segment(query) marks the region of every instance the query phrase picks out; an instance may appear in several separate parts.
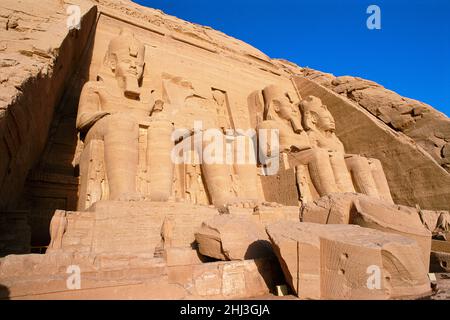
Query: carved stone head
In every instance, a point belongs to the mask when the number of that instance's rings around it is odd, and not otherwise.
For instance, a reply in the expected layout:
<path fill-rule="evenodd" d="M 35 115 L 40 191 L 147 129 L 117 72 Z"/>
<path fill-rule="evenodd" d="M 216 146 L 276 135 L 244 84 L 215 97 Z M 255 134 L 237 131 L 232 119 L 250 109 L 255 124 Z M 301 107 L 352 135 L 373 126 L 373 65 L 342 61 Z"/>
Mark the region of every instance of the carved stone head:
<path fill-rule="evenodd" d="M 335 132 L 335 122 L 333 117 L 329 111 L 326 105 L 324 105 L 320 99 L 314 96 L 309 96 L 302 100 L 300 105 L 303 115 L 303 127 L 307 130 L 311 130 L 315 129 L 320 131 L 329 132 Z"/>
<path fill-rule="evenodd" d="M 287 121 L 291 124 L 294 131 L 298 132 L 302 131 L 300 120 L 300 115 L 297 109 L 292 102 L 289 97 L 287 93 L 283 91 L 281 87 L 274 85 L 270 85 L 263 89 L 264 107 L 264 111 L 263 120 L 276 120 L 276 118 Z"/>
<path fill-rule="evenodd" d="M 133 33 L 126 29 L 122 29 L 120 35 L 109 42 L 108 50 L 105 59 L 106 64 L 114 74 L 120 88 L 124 90 L 124 95 L 130 98 L 138 99 L 140 95 L 140 85 L 142 80 L 145 64 L 144 60 L 145 52 L 145 47 L 142 42 L 136 39 Z"/>

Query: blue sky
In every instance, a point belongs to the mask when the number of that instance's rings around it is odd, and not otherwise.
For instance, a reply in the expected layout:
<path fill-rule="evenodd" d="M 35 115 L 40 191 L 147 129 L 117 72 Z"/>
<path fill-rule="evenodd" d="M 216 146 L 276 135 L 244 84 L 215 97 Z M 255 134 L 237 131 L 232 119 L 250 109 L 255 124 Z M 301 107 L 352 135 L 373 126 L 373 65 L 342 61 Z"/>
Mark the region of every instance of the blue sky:
<path fill-rule="evenodd" d="M 450 0 L 344 0 L 279 0 L 275 1 L 231 0 L 224 1 L 204 0 L 133 0 L 137 3 L 159 9 L 168 14 L 193 22 L 211 27 L 248 43 L 259 49 L 272 58 L 283 58 L 301 65 L 338 75 L 352 75 L 372 80 L 404 96 L 423 101 L 450 116 Z M 372 4 L 378 5 L 381 10 L 381 30 L 369 30 L 366 26 L 366 21 L 369 16 L 366 12 L 367 7 Z"/>

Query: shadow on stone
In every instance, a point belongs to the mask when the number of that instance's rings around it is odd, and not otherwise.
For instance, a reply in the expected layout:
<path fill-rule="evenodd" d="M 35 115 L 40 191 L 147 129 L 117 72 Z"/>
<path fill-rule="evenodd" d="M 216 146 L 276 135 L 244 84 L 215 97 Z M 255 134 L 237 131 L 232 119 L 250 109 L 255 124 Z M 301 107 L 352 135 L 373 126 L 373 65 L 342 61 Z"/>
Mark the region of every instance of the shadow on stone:
<path fill-rule="evenodd" d="M 256 240 L 248 246 L 247 250 L 244 256 L 245 260 L 253 259 L 268 258 L 275 258 L 270 241 L 266 240 Z"/>
<path fill-rule="evenodd" d="M 266 240 L 257 240 L 250 244 L 245 254 L 245 260 L 254 259 L 259 272 L 263 279 L 266 285 L 270 289 L 270 293 L 276 294 L 276 285 L 282 285 L 286 283 L 281 267 L 278 260 L 273 251 L 270 241 Z"/>
<path fill-rule="evenodd" d="M 266 285 L 269 289 L 271 294 L 276 294 L 276 286 L 286 284 L 282 270 L 280 265 L 276 257 L 270 257 L 272 258 L 260 259 L 255 259 L 255 263 L 257 267 L 259 273 L 263 278 Z"/>
<path fill-rule="evenodd" d="M 1 284 L 0 285 L 0 300 L 9 300 L 10 291 L 9 290 L 7 287 Z"/>

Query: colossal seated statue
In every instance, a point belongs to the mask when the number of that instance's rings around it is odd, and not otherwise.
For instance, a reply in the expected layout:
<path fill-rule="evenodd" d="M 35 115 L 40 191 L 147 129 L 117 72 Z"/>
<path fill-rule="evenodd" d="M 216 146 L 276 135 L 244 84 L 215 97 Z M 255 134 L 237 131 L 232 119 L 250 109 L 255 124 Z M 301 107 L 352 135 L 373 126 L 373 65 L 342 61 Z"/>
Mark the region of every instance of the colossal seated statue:
<path fill-rule="evenodd" d="M 341 181 L 345 182 L 345 187 L 351 189 L 350 184 L 353 180 L 355 191 L 393 203 L 388 184 L 381 163 L 378 159 L 366 158 L 359 155 L 346 154 L 343 144 L 335 134 L 335 124 L 333 116 L 319 98 L 312 96 L 307 96 L 300 104 L 302 114 L 303 126 L 307 133 L 312 147 L 327 150 L 330 156 L 330 160 L 335 174 L 336 180 L 339 185 L 344 185 Z M 345 164 L 350 173 L 352 180 L 348 180 L 345 168 Z"/>
<path fill-rule="evenodd" d="M 85 146 L 80 161 L 81 184 L 79 202 L 79 210 L 85 209 L 97 201 L 102 199 L 119 200 L 139 200 L 147 197 L 156 201 L 165 201 L 170 196 L 173 170 L 173 165 L 170 159 L 170 150 L 174 147 L 170 137 L 174 126 L 167 120 L 160 117 L 150 118 L 155 106 L 155 115 L 163 109 L 161 101 L 154 101 L 151 95 L 142 91 L 144 68 L 145 46 L 133 34 L 126 30 L 122 30 L 120 35 L 110 41 L 104 61 L 103 71 L 99 73 L 97 81 L 89 81 L 83 87 L 80 99 L 76 125 Z M 147 177 L 152 181 L 153 187 L 148 194 L 141 194 L 137 189 L 139 157 L 139 131 L 143 123 L 149 131 L 145 157 Z"/>
<path fill-rule="evenodd" d="M 258 132 L 262 129 L 270 130 L 277 129 L 279 134 L 279 151 L 288 155 L 289 161 L 295 168 L 297 184 L 300 192 L 300 199 L 305 203 L 315 198 L 334 193 L 343 192 L 357 192 L 380 198 L 392 203 L 388 185 L 380 162 L 375 159 L 368 159 L 358 155 L 349 155 L 345 154 L 344 146 L 335 134 L 335 123 L 331 114 L 318 98 L 310 96 L 297 103 L 293 102 L 280 86 L 271 85 L 263 89 L 262 94 L 264 101 L 263 121 L 258 125 Z"/>
<path fill-rule="evenodd" d="M 298 105 L 291 102 L 286 93 L 278 86 L 272 85 L 263 89 L 264 106 L 263 121 L 258 125 L 257 129 L 260 134 L 262 129 L 269 130 L 278 130 L 279 138 L 279 151 L 283 153 L 288 153 L 294 155 L 295 161 L 299 164 L 306 165 L 313 184 L 320 196 L 328 194 L 342 191 L 336 183 L 328 152 L 324 149 L 318 148 L 313 148 L 306 133 L 301 126 L 301 117 L 298 109 Z M 268 146 L 265 150 L 271 150 L 274 146 Z"/>

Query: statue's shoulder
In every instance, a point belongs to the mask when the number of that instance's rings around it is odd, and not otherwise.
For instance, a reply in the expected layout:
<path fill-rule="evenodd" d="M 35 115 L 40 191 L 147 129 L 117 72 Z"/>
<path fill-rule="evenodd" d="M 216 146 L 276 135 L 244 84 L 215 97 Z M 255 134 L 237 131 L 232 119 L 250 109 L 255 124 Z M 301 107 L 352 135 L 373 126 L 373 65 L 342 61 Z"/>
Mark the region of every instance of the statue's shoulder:
<path fill-rule="evenodd" d="M 87 81 L 83 86 L 83 91 L 88 92 L 98 92 L 103 89 L 104 89 L 104 84 L 100 81 Z"/>

